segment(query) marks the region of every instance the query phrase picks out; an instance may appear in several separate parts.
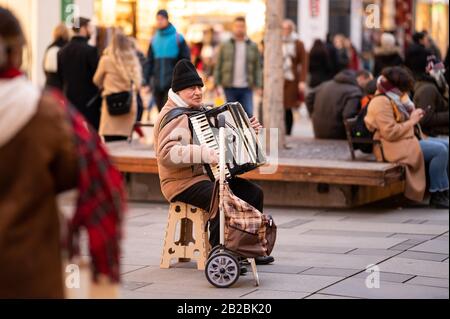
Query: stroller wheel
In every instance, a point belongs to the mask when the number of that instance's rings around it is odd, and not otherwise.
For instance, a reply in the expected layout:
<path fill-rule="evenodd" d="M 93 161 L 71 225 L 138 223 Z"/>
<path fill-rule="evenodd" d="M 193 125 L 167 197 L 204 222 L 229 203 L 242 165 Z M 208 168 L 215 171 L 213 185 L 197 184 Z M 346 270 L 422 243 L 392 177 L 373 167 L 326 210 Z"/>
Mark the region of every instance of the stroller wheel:
<path fill-rule="evenodd" d="M 231 286 L 238 280 L 240 272 L 240 267 L 238 262 L 236 258 L 230 254 L 226 252 L 218 252 L 220 253 L 213 254 L 207 261 L 205 269 L 205 274 L 209 282 L 213 285 L 218 288 L 226 288 Z"/>

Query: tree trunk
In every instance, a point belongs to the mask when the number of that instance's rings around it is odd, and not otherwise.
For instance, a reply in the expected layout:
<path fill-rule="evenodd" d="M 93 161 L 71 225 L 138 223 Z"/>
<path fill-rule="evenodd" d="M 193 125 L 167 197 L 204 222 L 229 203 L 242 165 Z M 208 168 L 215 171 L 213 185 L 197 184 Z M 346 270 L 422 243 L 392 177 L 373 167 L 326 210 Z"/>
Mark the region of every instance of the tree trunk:
<path fill-rule="evenodd" d="M 282 51 L 282 24 L 284 13 L 284 0 L 266 0 L 266 17 L 264 41 L 264 83 L 263 106 L 263 117 L 264 127 L 268 129 L 278 128 L 278 144 L 279 148 L 285 146 L 285 129 L 284 120 L 283 89 L 284 83 Z"/>

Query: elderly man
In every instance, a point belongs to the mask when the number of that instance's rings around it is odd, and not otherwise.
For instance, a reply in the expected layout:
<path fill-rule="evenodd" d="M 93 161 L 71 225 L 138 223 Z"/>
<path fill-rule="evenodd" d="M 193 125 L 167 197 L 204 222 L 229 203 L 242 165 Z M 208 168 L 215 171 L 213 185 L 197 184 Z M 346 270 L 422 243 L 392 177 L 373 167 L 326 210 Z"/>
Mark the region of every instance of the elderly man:
<path fill-rule="evenodd" d="M 189 128 L 189 122 L 187 114 L 183 114 L 167 122 L 166 115 L 174 108 L 183 107 L 195 110 L 203 110 L 202 89 L 204 85 L 194 66 L 190 61 L 183 59 L 175 66 L 172 82 L 172 86 L 168 93 L 169 98 L 159 115 L 155 125 L 154 137 L 157 160 L 162 193 L 168 201 L 181 201 L 209 211 L 210 202 L 211 202 L 214 184 L 204 172 L 203 164 L 218 164 L 218 157 L 216 151 L 205 145 L 193 145 L 191 132 Z M 258 186 L 244 179 L 234 178 L 229 181 L 230 187 L 235 195 L 247 202 L 262 212 L 263 208 L 263 192 Z M 218 215 L 210 224 L 210 242 L 212 247 L 219 245 L 219 222 Z M 258 258 L 256 263 L 265 264 L 275 261 L 272 256 Z M 253 116 L 251 122 L 252 127 L 257 131 L 263 127 Z"/>

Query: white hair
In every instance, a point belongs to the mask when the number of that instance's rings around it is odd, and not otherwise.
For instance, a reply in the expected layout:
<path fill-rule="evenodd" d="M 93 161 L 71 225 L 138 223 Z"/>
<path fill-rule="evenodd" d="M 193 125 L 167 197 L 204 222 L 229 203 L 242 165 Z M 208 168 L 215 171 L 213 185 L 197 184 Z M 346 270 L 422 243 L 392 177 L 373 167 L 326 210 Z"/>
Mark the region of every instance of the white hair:
<path fill-rule="evenodd" d="M 396 40 L 394 35 L 386 32 L 382 34 L 381 39 L 381 47 L 386 48 L 391 48 L 395 47 L 396 43 Z"/>

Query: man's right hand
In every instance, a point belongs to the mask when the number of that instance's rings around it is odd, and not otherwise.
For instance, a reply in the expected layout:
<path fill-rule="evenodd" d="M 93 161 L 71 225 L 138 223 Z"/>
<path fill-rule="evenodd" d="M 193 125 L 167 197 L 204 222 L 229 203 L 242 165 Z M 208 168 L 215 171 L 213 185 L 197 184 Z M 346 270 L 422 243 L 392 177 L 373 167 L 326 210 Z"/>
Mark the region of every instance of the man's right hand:
<path fill-rule="evenodd" d="M 420 122 L 424 115 L 424 110 L 420 108 L 416 109 L 412 112 L 410 117 L 410 121 L 415 125 Z"/>

